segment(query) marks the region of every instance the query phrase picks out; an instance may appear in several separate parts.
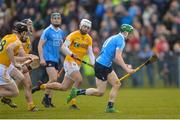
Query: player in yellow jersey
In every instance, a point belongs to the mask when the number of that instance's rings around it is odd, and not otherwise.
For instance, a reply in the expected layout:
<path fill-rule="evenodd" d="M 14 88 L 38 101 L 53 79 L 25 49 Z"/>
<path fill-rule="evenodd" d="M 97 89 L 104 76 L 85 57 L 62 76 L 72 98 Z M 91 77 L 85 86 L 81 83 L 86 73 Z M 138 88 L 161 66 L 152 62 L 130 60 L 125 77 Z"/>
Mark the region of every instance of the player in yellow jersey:
<path fill-rule="evenodd" d="M 38 109 L 34 103 L 32 98 L 31 87 L 32 89 L 32 84 L 31 79 L 29 73 L 30 72 L 26 72 L 25 74 L 24 72 L 24 76 L 25 76 L 23 80 L 21 81 L 23 85 L 25 93 L 25 97 L 27 102 L 28 110 L 31 111 L 38 111 Z M 26 41 L 27 42 L 23 42 L 22 44 L 26 55 L 30 53 L 31 49 L 31 42 L 30 37 L 32 34 L 33 27 L 32 22 L 30 19 L 25 19 L 21 21 L 26 24 L 28 28 L 28 33 L 26 34 L 28 34 L 26 38 L 25 37 Z M 30 56 L 32 57 L 36 57 L 38 56 L 32 55 Z M 10 101 L 11 100 L 7 100 L 10 98 L 6 98 L 6 101 Z M 18 85 L 19 85 L 19 81 L 15 83 L 17 84 Z"/>
<path fill-rule="evenodd" d="M 38 111 L 38 109 L 34 103 L 33 100 L 31 91 L 32 87 L 32 84 L 29 72 L 25 73 L 24 72 L 25 79 L 22 80 L 23 86 L 24 86 L 25 96 L 27 102 L 27 106 L 29 111 Z M 31 50 L 31 41 L 30 37 L 31 37 L 33 30 L 32 32 L 33 27 L 32 22 L 30 19 L 25 19 L 21 21 L 26 24 L 28 28 L 28 36 L 25 43 L 23 43 L 23 47 L 27 55 L 28 54 L 29 54 Z"/>
<path fill-rule="evenodd" d="M 21 81 L 23 85 L 25 93 L 25 97 L 27 102 L 27 106 L 29 111 L 38 111 L 38 109 L 34 103 L 32 98 L 31 87 L 32 89 L 32 84 L 31 79 L 29 73 L 30 72 L 26 72 L 25 74 L 24 72 L 24 76 L 25 76 L 23 80 Z M 31 42 L 30 37 L 32 34 L 33 27 L 32 22 L 30 19 L 25 19 L 21 21 L 26 24 L 28 28 L 28 32 L 27 35 L 28 33 L 26 40 L 27 41 L 23 43 L 23 47 L 26 55 L 28 55 L 30 53 L 31 49 Z M 31 55 L 31 57 L 35 57 L 35 55 Z M 18 84 L 20 83 L 16 82 L 17 85 L 20 85 Z"/>
<path fill-rule="evenodd" d="M 78 88 L 80 85 L 83 79 L 82 80 L 82 76 L 79 70 L 80 70 L 81 62 L 76 59 L 77 58 L 81 60 L 82 60 L 84 56 L 88 54 L 90 58 L 91 64 L 94 64 L 95 60 L 95 58 L 92 49 L 92 39 L 88 33 L 90 30 L 92 25 L 91 21 L 90 21 L 86 19 L 82 19 L 79 26 L 79 30 L 75 31 L 68 35 L 63 45 L 65 48 L 65 49 L 61 51 L 69 52 L 67 53 L 71 55 L 67 55 L 64 62 L 64 64 L 65 76 L 63 82 L 61 83 L 56 82 L 39 85 L 37 88 L 33 89 L 33 92 L 40 89 L 53 89 L 58 90 L 65 91 L 72 87 L 73 83 L 74 85 L 74 87 Z M 70 108 L 74 109 L 78 109 L 77 104 L 76 106 L 76 101 L 74 98 L 71 102 L 71 104 Z"/>
<path fill-rule="evenodd" d="M 22 68 L 22 66 L 19 62 L 23 62 L 31 58 L 28 56 L 21 57 L 17 55 L 24 53 L 24 50 L 21 43 L 27 41 L 25 40 L 28 29 L 27 30 L 27 25 L 21 22 L 16 22 L 13 26 L 13 34 L 5 35 L 7 36 L 3 37 L 0 43 L 0 84 L 0 97 L 13 97 L 18 95 L 19 93 L 19 91 L 13 79 L 14 79 L 17 81 L 22 81 L 24 78 L 24 76 L 20 70 L 18 70 Z M 16 107 L 17 106 L 13 105 L 11 100 L 6 100 L 6 98 L 2 98 L 1 101 L 6 104 L 7 104 L 12 107 Z"/>

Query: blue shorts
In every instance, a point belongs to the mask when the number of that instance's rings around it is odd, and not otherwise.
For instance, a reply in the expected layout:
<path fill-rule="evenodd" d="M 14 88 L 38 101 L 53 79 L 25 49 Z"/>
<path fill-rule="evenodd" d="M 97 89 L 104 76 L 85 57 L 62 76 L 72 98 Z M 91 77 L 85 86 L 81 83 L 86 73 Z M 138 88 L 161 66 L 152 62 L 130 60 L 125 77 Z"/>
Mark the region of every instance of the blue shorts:
<path fill-rule="evenodd" d="M 47 63 L 46 67 L 54 67 L 57 71 L 58 69 L 58 65 L 60 65 L 56 62 L 50 61 L 46 61 L 46 65 Z"/>
<path fill-rule="evenodd" d="M 95 65 L 95 76 L 99 79 L 103 81 L 106 81 L 107 79 L 108 74 L 112 72 L 112 67 L 107 67 L 103 65 L 99 64 L 101 63 L 96 62 Z"/>

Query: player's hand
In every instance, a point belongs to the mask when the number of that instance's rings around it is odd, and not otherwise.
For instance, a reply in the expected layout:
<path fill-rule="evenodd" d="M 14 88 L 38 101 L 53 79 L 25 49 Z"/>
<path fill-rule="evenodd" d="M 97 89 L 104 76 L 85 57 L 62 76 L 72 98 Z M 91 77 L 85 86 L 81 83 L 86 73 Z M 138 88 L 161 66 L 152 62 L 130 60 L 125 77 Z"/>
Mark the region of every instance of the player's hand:
<path fill-rule="evenodd" d="M 126 64 L 128 68 L 132 69 L 132 65 L 128 64 Z"/>
<path fill-rule="evenodd" d="M 25 56 L 25 61 L 30 60 L 32 61 L 33 60 L 31 56 L 27 55 L 29 56 Z"/>
<path fill-rule="evenodd" d="M 132 74 L 136 72 L 136 70 L 134 69 L 128 68 L 126 71 L 127 73 Z"/>
<path fill-rule="evenodd" d="M 33 61 L 35 59 L 39 59 L 39 57 L 35 55 L 31 54 L 29 54 L 28 57 Z"/>
<path fill-rule="evenodd" d="M 44 59 L 40 59 L 40 65 L 45 66 L 46 66 L 46 61 Z"/>
<path fill-rule="evenodd" d="M 71 57 L 77 59 L 79 57 L 75 54 L 71 54 Z"/>
<path fill-rule="evenodd" d="M 14 65 L 17 69 L 22 70 L 22 65 L 18 63 L 15 63 Z"/>

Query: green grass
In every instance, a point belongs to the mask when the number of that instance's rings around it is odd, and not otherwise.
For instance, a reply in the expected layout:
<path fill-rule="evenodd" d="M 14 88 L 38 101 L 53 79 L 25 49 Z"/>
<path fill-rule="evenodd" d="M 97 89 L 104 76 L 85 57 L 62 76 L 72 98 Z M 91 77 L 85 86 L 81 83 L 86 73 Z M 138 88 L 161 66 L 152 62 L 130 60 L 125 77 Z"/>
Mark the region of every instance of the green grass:
<path fill-rule="evenodd" d="M 67 105 L 65 101 L 66 97 L 69 92 L 62 92 L 56 91 L 54 94 L 53 102 L 57 107 L 49 109 L 45 108 L 41 105 L 41 100 L 43 96 L 42 92 L 38 92 L 33 95 L 35 103 L 38 105 L 41 110 L 37 112 L 30 112 L 26 110 L 26 104 L 22 90 L 19 97 L 13 99 L 18 105 L 18 109 L 12 109 L 7 106 L 0 103 L 0 118 L 11 118 L 15 119 L 22 118 L 30 119 L 34 118 L 48 119 L 52 118 L 53 119 L 61 118 L 76 119 L 80 119 L 84 118 L 88 119 L 108 119 L 129 118 L 127 119 L 134 118 L 180 118 L 180 89 L 174 88 L 138 88 L 124 88 L 119 91 L 118 96 L 116 100 L 115 107 L 121 112 L 117 113 L 104 113 L 105 109 L 108 99 L 108 95 L 109 91 L 107 90 L 105 95 L 103 97 L 81 96 L 78 97 L 78 103 L 80 108 L 81 109 L 77 111 L 69 110 Z"/>

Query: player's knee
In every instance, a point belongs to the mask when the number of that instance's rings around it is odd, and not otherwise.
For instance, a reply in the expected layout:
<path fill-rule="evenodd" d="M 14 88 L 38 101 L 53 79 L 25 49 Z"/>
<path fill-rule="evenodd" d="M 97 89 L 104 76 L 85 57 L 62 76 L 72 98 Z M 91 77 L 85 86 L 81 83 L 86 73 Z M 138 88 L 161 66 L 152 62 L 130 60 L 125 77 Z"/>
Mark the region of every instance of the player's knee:
<path fill-rule="evenodd" d="M 12 93 L 12 97 L 17 97 L 19 94 L 19 90 L 17 89 L 15 90 L 13 90 Z"/>
<path fill-rule="evenodd" d="M 80 85 L 82 82 L 82 80 L 77 80 L 76 82 Z"/>
<path fill-rule="evenodd" d="M 32 84 L 29 84 L 28 88 L 29 86 L 29 89 L 32 89 Z"/>
<path fill-rule="evenodd" d="M 118 89 L 121 85 L 121 83 L 119 83 L 115 85 Z"/>
<path fill-rule="evenodd" d="M 22 82 L 25 78 L 25 76 L 23 75 L 19 75 L 20 82 L 21 80 Z"/>
<path fill-rule="evenodd" d="M 121 84 L 122 83 L 118 82 L 116 83 L 111 87 L 117 88 L 120 88 Z"/>
<path fill-rule="evenodd" d="M 79 83 L 82 83 L 83 80 L 82 77 L 80 77 L 77 79 Z"/>
<path fill-rule="evenodd" d="M 82 78 L 75 78 L 74 81 L 75 86 L 78 87 L 79 87 L 79 84 L 80 86 L 82 82 Z"/>
<path fill-rule="evenodd" d="M 72 78 L 73 80 L 78 82 L 82 82 L 82 77 L 78 76 Z"/>

